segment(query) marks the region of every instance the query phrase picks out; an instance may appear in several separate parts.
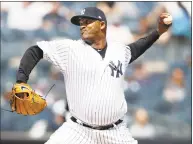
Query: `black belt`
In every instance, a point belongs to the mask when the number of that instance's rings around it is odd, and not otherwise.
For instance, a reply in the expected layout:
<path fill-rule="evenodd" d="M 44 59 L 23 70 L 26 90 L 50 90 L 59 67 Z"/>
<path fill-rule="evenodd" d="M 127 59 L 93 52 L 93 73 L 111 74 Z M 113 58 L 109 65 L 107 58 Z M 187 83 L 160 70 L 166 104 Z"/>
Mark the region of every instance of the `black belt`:
<path fill-rule="evenodd" d="M 72 116 L 70 119 L 74 122 L 89 128 L 93 129 L 102 130 L 106 130 L 114 127 L 121 123 L 123 120 L 120 119 L 116 122 L 112 124 L 104 126 L 91 126 L 81 122 L 78 122 L 79 120 Z"/>

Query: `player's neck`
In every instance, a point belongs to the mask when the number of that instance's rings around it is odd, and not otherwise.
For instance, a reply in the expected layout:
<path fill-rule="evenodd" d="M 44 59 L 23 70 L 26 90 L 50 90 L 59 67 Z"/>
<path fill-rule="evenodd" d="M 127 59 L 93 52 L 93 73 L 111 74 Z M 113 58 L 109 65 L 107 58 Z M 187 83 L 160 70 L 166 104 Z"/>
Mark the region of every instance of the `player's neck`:
<path fill-rule="evenodd" d="M 86 41 L 86 43 L 87 43 L 92 47 L 95 49 L 101 49 L 101 50 L 105 48 L 107 44 L 107 43 L 106 39 L 99 39 L 101 40 L 91 41 Z"/>

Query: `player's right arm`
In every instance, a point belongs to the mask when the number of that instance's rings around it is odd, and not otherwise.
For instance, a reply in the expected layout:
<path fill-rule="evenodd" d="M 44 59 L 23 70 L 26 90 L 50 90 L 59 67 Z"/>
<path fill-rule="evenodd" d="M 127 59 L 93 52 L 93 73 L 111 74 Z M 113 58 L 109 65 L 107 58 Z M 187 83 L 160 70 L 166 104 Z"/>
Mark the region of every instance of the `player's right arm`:
<path fill-rule="evenodd" d="M 20 62 L 19 68 L 17 74 L 16 80 L 16 84 L 13 85 L 12 90 L 9 94 L 9 98 L 11 108 L 13 112 L 15 111 L 19 114 L 28 115 L 32 115 L 36 114 L 40 112 L 46 107 L 46 103 L 45 99 L 41 96 L 35 93 L 32 88 L 28 85 L 26 84 L 29 78 L 30 73 L 37 64 L 42 58 L 44 58 L 50 61 L 55 65 L 58 66 L 63 72 L 67 68 L 69 48 L 73 41 L 71 40 L 65 40 L 61 41 L 46 41 L 38 42 L 37 45 L 31 47 L 26 50 Z"/>
<path fill-rule="evenodd" d="M 160 36 L 168 30 L 171 25 L 172 24 L 165 24 L 164 22 L 164 18 L 166 18 L 170 15 L 167 13 L 162 13 L 159 18 L 158 20 L 158 24 L 156 30 L 155 30 L 151 33 L 145 37 L 142 38 L 135 42 L 130 44 L 125 48 L 127 48 L 126 50 L 126 54 L 127 52 L 126 57 L 127 63 L 129 63 L 129 64 L 136 60 L 139 57 L 148 49 L 158 40 Z M 131 56 L 131 57 L 128 56 L 132 55 Z"/>
<path fill-rule="evenodd" d="M 68 60 L 68 56 L 70 45 L 74 41 L 70 40 L 60 40 L 58 41 L 45 41 L 37 42 L 37 45 L 35 45 L 27 49 L 22 58 L 20 62 L 19 68 L 17 72 L 16 82 L 19 83 L 27 83 L 30 74 L 33 69 L 42 58 L 43 58 L 51 62 L 56 66 L 60 68 L 61 71 L 65 71 L 65 70 L 67 67 Z"/>
<path fill-rule="evenodd" d="M 16 78 L 16 82 L 19 83 L 27 83 L 27 82 L 29 78 L 29 76 L 32 70 L 36 65 L 43 57 L 43 51 L 36 45 L 34 45 L 27 49 L 22 58 L 20 62 L 19 68 L 17 72 Z"/>

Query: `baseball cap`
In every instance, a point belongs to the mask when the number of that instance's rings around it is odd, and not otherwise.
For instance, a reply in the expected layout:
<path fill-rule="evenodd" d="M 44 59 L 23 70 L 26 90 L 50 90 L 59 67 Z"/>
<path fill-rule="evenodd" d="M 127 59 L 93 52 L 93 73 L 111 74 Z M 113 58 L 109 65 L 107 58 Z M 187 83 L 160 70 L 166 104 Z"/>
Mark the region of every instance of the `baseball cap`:
<path fill-rule="evenodd" d="M 75 24 L 76 25 L 80 26 L 80 23 L 79 22 L 81 18 L 86 18 L 98 20 L 103 21 L 106 23 L 107 23 L 106 17 L 103 11 L 95 7 L 88 7 L 86 8 L 85 8 L 82 10 L 80 15 L 73 16 L 71 19 L 71 23 Z"/>

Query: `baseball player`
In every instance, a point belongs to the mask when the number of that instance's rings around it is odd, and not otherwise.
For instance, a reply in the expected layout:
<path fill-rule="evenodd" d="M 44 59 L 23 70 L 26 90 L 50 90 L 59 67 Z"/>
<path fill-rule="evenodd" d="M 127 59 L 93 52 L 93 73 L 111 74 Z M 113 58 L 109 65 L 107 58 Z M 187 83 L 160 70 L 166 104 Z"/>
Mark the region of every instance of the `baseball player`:
<path fill-rule="evenodd" d="M 111 41 L 106 38 L 107 22 L 105 15 L 102 11 L 95 7 L 87 7 L 81 11 L 81 14 L 71 18 L 72 23 L 80 27 L 81 39 L 77 40 L 68 39 L 53 41 L 43 41 L 37 42 L 37 44 L 27 49 L 21 60 L 17 76 L 16 84 L 22 86 L 31 87 L 25 83 L 27 83 L 30 74 L 35 65 L 43 58 L 49 61 L 60 69 L 64 76 L 66 87 L 68 106 L 69 104 L 69 110 L 72 116 L 69 121 L 64 123 L 61 127 L 52 134 L 50 138 L 45 144 L 137 144 L 137 141 L 133 139 L 123 119 L 124 116 L 127 111 L 127 105 L 124 96 L 123 83 L 124 79 L 123 75 L 127 66 L 135 60 L 147 50 L 163 33 L 167 31 L 171 24 L 164 23 L 164 19 L 167 19 L 170 15 L 167 13 L 162 13 L 159 19 L 157 27 L 154 31 L 145 37 L 129 45 L 125 45 L 118 42 Z M 16 112 L 20 114 L 27 113 L 29 108 L 24 109 L 19 106 L 20 102 L 16 102 Z"/>

